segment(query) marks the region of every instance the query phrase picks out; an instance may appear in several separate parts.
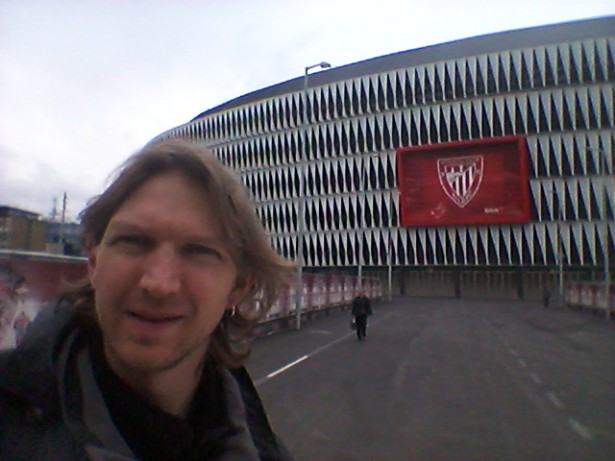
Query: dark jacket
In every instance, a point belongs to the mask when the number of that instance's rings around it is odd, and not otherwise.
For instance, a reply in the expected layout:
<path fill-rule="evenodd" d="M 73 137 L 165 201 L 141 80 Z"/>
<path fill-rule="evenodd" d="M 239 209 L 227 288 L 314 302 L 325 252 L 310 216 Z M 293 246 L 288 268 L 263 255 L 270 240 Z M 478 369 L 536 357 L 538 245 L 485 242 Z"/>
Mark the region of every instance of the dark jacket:
<path fill-rule="evenodd" d="M 48 461 L 52 460 L 73 461 L 127 461 L 136 459 L 113 424 L 93 374 L 91 365 L 81 324 L 71 308 L 48 308 L 31 326 L 22 344 L 16 349 L 0 353 L 0 461 Z M 236 370 L 225 369 L 226 383 L 234 389 L 236 404 L 231 406 L 240 407 L 230 419 L 240 419 L 247 428 L 241 435 L 230 437 L 227 446 L 233 449 L 231 457 L 225 454 L 203 460 L 245 460 L 289 461 L 293 459 L 278 441 L 269 424 L 260 399 L 246 370 L 241 368 Z M 254 456 L 244 455 L 251 451 L 258 454 Z"/>
<path fill-rule="evenodd" d="M 368 297 L 364 295 L 359 295 L 353 300 L 352 307 L 352 315 L 356 317 L 361 316 L 368 316 L 372 314 L 371 304 Z"/>

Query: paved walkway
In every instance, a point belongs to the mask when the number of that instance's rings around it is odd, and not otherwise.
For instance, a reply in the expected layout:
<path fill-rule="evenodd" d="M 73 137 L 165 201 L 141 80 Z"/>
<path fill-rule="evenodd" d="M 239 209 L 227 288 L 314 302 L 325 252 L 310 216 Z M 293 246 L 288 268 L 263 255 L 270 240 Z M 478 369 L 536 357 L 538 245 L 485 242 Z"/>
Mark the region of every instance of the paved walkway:
<path fill-rule="evenodd" d="M 359 343 L 349 329 L 348 314 L 340 313 L 306 324 L 302 332 L 290 331 L 258 340 L 248 366 L 257 382 L 274 426 L 300 461 L 474 460 L 543 461 L 611 460 L 615 449 L 615 324 L 587 313 L 542 308 L 539 302 L 458 300 L 454 299 L 399 298 L 390 304 L 378 305 L 370 322 L 367 341 Z"/>

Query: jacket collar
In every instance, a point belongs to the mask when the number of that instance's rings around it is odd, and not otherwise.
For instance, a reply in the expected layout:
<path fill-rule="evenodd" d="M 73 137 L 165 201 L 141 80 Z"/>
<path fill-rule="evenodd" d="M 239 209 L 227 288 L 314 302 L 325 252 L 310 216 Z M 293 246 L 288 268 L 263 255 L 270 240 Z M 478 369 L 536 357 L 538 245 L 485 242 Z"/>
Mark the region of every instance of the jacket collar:
<path fill-rule="evenodd" d="M 68 360 L 67 351 L 74 350 L 69 344 L 78 340 L 78 325 L 81 320 L 71 306 L 59 305 L 45 308 L 31 324 L 23 341 L 17 348 L 0 353 L 0 392 L 7 392 L 45 412 L 61 413 L 60 396 L 57 390 L 59 381 L 64 378 L 63 373 L 66 369 Z M 280 445 L 272 430 L 252 381 L 244 367 L 231 370 L 227 378 L 237 382 L 234 394 L 243 407 L 238 410 L 245 413 L 249 429 L 252 435 L 261 459 L 291 459 Z"/>

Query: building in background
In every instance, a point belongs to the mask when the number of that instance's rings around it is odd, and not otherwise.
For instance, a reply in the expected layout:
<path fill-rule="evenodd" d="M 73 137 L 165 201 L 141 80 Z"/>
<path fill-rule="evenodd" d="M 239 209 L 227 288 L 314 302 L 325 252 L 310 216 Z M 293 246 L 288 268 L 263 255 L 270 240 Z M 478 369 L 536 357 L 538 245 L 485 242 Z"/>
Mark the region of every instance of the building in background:
<path fill-rule="evenodd" d="M 0 249 L 17 249 L 35 251 L 45 251 L 47 244 L 46 236 L 47 228 L 47 223 L 43 220 L 39 214 L 18 208 L 7 206 L 0 206 Z"/>
<path fill-rule="evenodd" d="M 615 86 L 615 17 L 601 18 L 498 33 L 392 54 L 308 75 L 309 65 L 301 77 L 246 94 L 202 113 L 189 122 L 165 132 L 151 141 L 174 137 L 190 139 L 208 145 L 223 162 L 237 171 L 253 195 L 259 214 L 279 252 L 293 259 L 302 248 L 307 271 L 345 270 L 349 272 L 392 273 L 395 289 L 414 295 L 539 297 L 543 287 L 581 279 L 609 279 L 613 262 L 615 230 L 613 169 Z M 413 149 L 434 148 L 430 162 L 442 165 L 442 189 L 459 205 L 468 201 L 476 180 L 477 163 L 464 187 L 454 181 L 459 165 L 446 164 L 436 148 L 466 143 L 496 145 L 501 139 L 515 139 L 520 150 L 510 154 L 522 158 L 518 171 L 523 183 L 512 182 L 528 195 L 514 197 L 526 213 L 522 219 L 436 222 L 401 219 L 398 151 L 412 155 Z M 499 208 L 486 206 L 480 213 L 499 213 Z M 490 183 L 506 192 L 494 176 Z M 503 183 L 510 170 L 500 169 Z"/>
<path fill-rule="evenodd" d="M 73 222 L 61 222 L 56 220 L 44 218 L 40 214 L 15 207 L 0 205 L 0 249 L 9 250 L 21 250 L 37 252 L 45 252 L 62 255 L 77 256 L 82 255 L 81 242 L 81 225 Z"/>

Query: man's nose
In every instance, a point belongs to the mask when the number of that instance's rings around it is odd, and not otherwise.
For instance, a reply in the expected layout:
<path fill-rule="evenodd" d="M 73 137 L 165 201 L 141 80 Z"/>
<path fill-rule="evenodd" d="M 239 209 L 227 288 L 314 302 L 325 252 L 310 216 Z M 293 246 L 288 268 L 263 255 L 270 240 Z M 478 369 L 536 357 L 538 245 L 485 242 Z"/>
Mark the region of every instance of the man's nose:
<path fill-rule="evenodd" d="M 173 249 L 166 247 L 162 247 L 154 250 L 144 262 L 144 268 L 140 283 L 141 288 L 148 292 L 152 297 L 161 298 L 177 293 L 180 287 L 180 262 L 179 257 Z"/>

